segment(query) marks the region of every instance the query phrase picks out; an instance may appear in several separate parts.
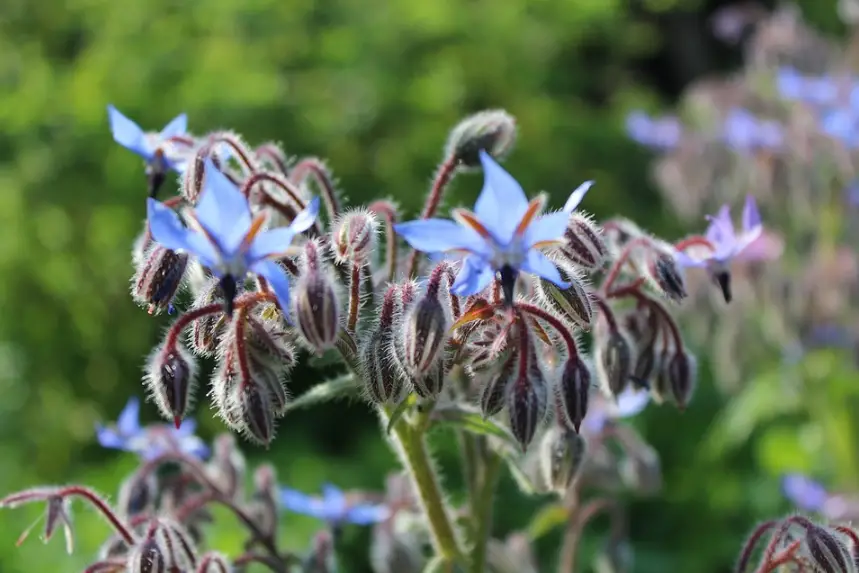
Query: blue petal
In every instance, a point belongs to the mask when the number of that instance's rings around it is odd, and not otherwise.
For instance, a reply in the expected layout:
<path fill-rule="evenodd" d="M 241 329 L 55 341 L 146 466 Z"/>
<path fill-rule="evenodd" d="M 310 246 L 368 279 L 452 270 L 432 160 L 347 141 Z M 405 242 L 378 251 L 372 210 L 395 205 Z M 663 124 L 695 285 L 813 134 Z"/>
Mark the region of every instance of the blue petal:
<path fill-rule="evenodd" d="M 322 487 L 323 500 L 327 508 L 334 514 L 341 514 L 345 512 L 347 505 L 345 496 L 342 490 L 331 484 L 325 483 Z"/>
<path fill-rule="evenodd" d="M 469 256 L 464 260 L 463 265 L 456 278 L 450 290 L 458 296 L 469 296 L 483 291 L 492 281 L 495 277 L 495 272 L 492 268 L 487 260 L 477 256 Z"/>
<path fill-rule="evenodd" d="M 345 516 L 345 520 L 356 525 L 368 525 L 381 522 L 389 518 L 391 514 L 389 508 L 383 505 L 367 504 L 358 504 L 349 508 Z"/>
<path fill-rule="evenodd" d="M 211 159 L 206 159 L 204 170 L 205 175 L 204 187 L 194 211 L 198 221 L 217 242 L 222 252 L 229 258 L 238 248 L 250 229 L 252 219 L 248 201 L 235 185 L 215 166 Z"/>
<path fill-rule="evenodd" d="M 182 250 L 194 254 L 204 266 L 211 267 L 216 266 L 219 257 L 214 248 L 205 237 L 183 226 L 178 216 L 173 210 L 154 199 L 149 198 L 147 202 L 147 215 L 150 232 L 154 240 L 165 248 L 173 250 Z"/>
<path fill-rule="evenodd" d="M 801 474 L 787 474 L 782 479 L 782 489 L 785 496 L 789 500 L 798 508 L 802 510 L 815 512 L 821 510 L 829 497 L 829 495 L 823 485 Z"/>
<path fill-rule="evenodd" d="M 161 140 L 165 140 L 175 136 L 185 135 L 187 132 L 187 114 L 182 113 L 169 122 L 160 132 L 160 136 Z"/>
<path fill-rule="evenodd" d="M 249 248 L 246 257 L 249 262 L 249 266 L 255 262 L 261 260 L 271 257 L 283 256 L 289 248 L 296 233 L 291 227 L 279 227 L 279 228 L 268 230 L 261 233 L 254 239 Z"/>
<path fill-rule="evenodd" d="M 743 231 L 748 232 L 761 225 L 761 217 L 756 204 L 754 197 L 748 194 L 744 207 L 743 214 Z"/>
<path fill-rule="evenodd" d="M 281 488 L 280 493 L 280 500 L 283 507 L 290 511 L 322 519 L 328 519 L 328 513 L 324 503 L 318 498 L 290 488 Z"/>
<path fill-rule="evenodd" d="M 532 249 L 527 252 L 527 256 L 521 267 L 521 270 L 536 275 L 553 283 L 562 289 L 570 288 L 571 284 L 562 280 L 561 276 L 556 266 L 547 257 L 537 250 Z"/>
<path fill-rule="evenodd" d="M 128 401 L 118 418 L 117 425 L 117 429 L 119 433 L 125 436 L 129 436 L 134 435 L 140 431 L 141 427 L 139 421 L 140 403 L 138 398 L 132 396 Z"/>
<path fill-rule="evenodd" d="M 634 416 L 643 411 L 650 401 L 650 391 L 628 387 L 627 389 L 617 396 L 615 405 L 616 409 L 614 413 L 617 418 L 625 418 Z"/>
<path fill-rule="evenodd" d="M 589 189 L 594 185 L 594 181 L 590 180 L 584 182 L 573 191 L 566 202 L 562 210 L 567 213 L 572 213 L 578 206 L 584 198 Z"/>
<path fill-rule="evenodd" d="M 454 221 L 443 219 L 422 219 L 396 224 L 393 229 L 403 237 L 406 242 L 416 250 L 428 253 L 442 252 L 454 250 L 463 250 L 478 254 L 488 254 L 489 247 L 484 239 L 476 232 L 460 225 Z"/>
<path fill-rule="evenodd" d="M 533 221 L 525 231 L 524 242 L 525 247 L 529 248 L 538 243 L 546 241 L 554 241 L 562 239 L 569 223 L 570 216 L 568 212 L 563 211 L 544 215 Z"/>
<path fill-rule="evenodd" d="M 528 200 L 522 188 L 516 180 L 507 172 L 485 151 L 481 150 L 480 157 L 484 172 L 484 185 L 475 205 L 475 213 L 479 219 L 501 244 L 508 244 L 512 238 L 515 230 L 528 208 Z"/>
<path fill-rule="evenodd" d="M 290 287 L 287 275 L 283 268 L 275 262 L 271 260 L 262 260 L 254 262 L 250 269 L 251 271 L 266 279 L 276 298 L 286 318 L 288 314 L 290 293 Z"/>
<path fill-rule="evenodd" d="M 674 255 L 675 260 L 681 267 L 690 268 L 690 267 L 699 268 L 706 266 L 707 262 L 707 259 L 696 259 L 681 251 L 677 251 Z"/>
<path fill-rule="evenodd" d="M 115 141 L 130 150 L 147 160 L 151 160 L 153 156 L 153 150 L 149 148 L 144 132 L 136 123 L 125 116 L 112 105 L 108 105 L 107 109 L 108 111 L 110 127 Z"/>
<path fill-rule="evenodd" d="M 102 425 L 96 425 L 96 435 L 98 443 L 103 447 L 113 449 L 126 450 L 126 441 L 124 437 L 118 433 L 115 429 L 106 427 Z"/>
<path fill-rule="evenodd" d="M 320 204 L 319 197 L 314 197 L 308 204 L 295 218 L 288 227 L 296 234 L 300 234 L 310 228 L 314 223 L 318 215 Z"/>
<path fill-rule="evenodd" d="M 194 436 L 197 426 L 196 420 L 189 418 L 187 418 L 182 420 L 179 428 L 173 430 L 174 434 L 180 437 Z"/>

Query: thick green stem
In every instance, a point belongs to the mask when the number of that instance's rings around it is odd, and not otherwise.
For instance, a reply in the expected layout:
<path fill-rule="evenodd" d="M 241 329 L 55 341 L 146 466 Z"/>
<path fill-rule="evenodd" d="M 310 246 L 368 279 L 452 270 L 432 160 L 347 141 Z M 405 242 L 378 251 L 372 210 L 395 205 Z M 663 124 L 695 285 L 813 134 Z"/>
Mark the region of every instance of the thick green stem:
<path fill-rule="evenodd" d="M 435 552 L 446 560 L 452 561 L 460 559 L 462 555 L 451 520 L 446 510 L 445 500 L 439 486 L 423 434 L 426 425 L 425 420 L 427 413 L 417 413 L 417 419 L 411 424 L 402 419 L 395 424 L 393 430 L 396 444 L 400 451 L 402 460 L 412 479 L 427 518 Z M 391 408 L 386 407 L 380 410 L 386 427 L 391 414 Z"/>
<path fill-rule="evenodd" d="M 501 457 L 491 451 L 484 457 L 483 472 L 479 497 L 475 507 L 478 511 L 472 516 L 476 523 L 476 533 L 472 552 L 471 569 L 472 573 L 484 573 L 486 566 L 487 548 L 491 533 L 491 527 L 493 519 L 493 503 L 501 465 Z"/>

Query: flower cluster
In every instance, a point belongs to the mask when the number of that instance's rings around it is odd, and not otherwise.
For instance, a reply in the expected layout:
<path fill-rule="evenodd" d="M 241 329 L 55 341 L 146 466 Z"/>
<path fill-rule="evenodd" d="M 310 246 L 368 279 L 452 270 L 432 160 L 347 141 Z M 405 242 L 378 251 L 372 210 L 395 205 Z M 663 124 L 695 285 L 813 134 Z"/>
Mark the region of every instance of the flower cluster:
<path fill-rule="evenodd" d="M 143 465 L 123 485 L 117 509 L 83 487 L 41 488 L 7 497 L 0 506 L 47 501 L 49 527 L 66 518 L 66 500 L 83 496 L 107 516 L 117 533 L 89 571 L 162 571 L 212 573 L 256 561 L 275 571 L 335 571 L 332 548 L 343 523 L 375 524 L 374 569 L 400 573 L 462 566 L 476 572 L 536 570 L 527 540 L 515 535 L 504 543 L 490 538 L 491 505 L 499 468 L 508 466 L 526 491 L 555 491 L 562 523 L 577 532 L 599 511 L 609 511 L 615 526 L 602 559 L 617 570 L 628 558 L 622 505 L 611 497 L 618 487 L 649 495 L 662 485 L 658 454 L 622 418 L 636 414 L 652 402 L 687 408 L 695 390 L 696 362 L 671 311 L 687 294 L 686 269 L 703 268 L 730 301 L 730 262 L 757 241 L 763 229 L 754 200 L 746 201 L 741 232 L 734 229 L 727 207 L 712 218 L 706 232 L 671 243 L 619 217 L 600 225 L 579 208 L 594 182 L 579 184 L 560 210 L 547 209 L 546 194 L 529 199 L 521 186 L 499 163 L 515 141 L 516 122 L 504 111 L 490 110 L 468 117 L 453 129 L 419 220 L 402 221 L 394 202 L 379 199 L 365 207 L 346 207 L 325 164 L 313 157 L 290 159 L 274 143 L 252 148 L 231 131 L 191 136 L 183 114 L 157 134 L 148 134 L 111 106 L 108 115 L 115 140 L 146 160 L 149 191 L 144 227 L 133 248 L 132 297 L 154 315 L 166 311 L 176 315 L 162 342 L 151 352 L 143 378 L 152 402 L 174 426 L 139 426 L 137 401 L 131 401 L 114 427 L 98 427 L 100 443 L 139 454 Z M 217 438 L 211 457 L 187 418 L 196 399 L 200 357 L 215 359 L 206 381 L 213 406 L 230 429 L 265 446 L 274 439 L 276 420 L 292 409 L 347 395 L 363 397 L 377 412 L 412 481 L 409 494 L 391 493 L 382 502 L 351 497 L 328 485 L 320 498 L 277 487 L 272 467 L 256 470 L 250 495 L 242 490 L 244 463 L 231 437 Z M 462 439 L 469 507 L 453 508 L 439 485 L 425 435 L 440 424 L 454 427 Z M 250 532 L 247 552 L 235 558 L 198 552 L 211 502 L 228 507 Z M 322 519 L 331 527 L 316 537 L 309 559 L 299 559 L 277 548 L 278 506 Z M 294 398 L 287 389 L 290 371 L 304 353 L 339 356 L 345 373 Z M 458 174 L 481 170 L 484 183 L 473 209 L 453 208 L 449 219 L 436 216 L 445 192 Z M 579 535 L 568 535 L 560 553 L 564 570 L 573 571 Z M 178 194 L 159 202 L 169 171 L 178 172 Z M 468 511 L 468 531 L 460 531 L 450 514 Z M 401 515 L 418 515 L 416 532 L 399 524 Z M 165 463 L 180 468 L 162 480 L 156 469 Z M 581 499 L 585 484 L 606 495 Z M 376 245 L 383 230 L 384 249 Z"/>

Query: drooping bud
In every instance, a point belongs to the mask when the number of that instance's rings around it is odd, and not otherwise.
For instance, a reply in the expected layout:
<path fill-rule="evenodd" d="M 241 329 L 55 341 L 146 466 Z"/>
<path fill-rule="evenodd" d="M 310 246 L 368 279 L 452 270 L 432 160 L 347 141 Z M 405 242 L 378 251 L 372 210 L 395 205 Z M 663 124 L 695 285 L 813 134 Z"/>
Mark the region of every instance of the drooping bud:
<path fill-rule="evenodd" d="M 163 552 L 154 538 L 149 538 L 144 541 L 134 549 L 129 557 L 128 564 L 128 573 L 167 573 L 167 563 Z"/>
<path fill-rule="evenodd" d="M 185 570 L 190 569 L 197 560 L 195 546 L 189 534 L 180 524 L 168 519 L 158 518 L 154 537 L 163 554 L 168 571 Z"/>
<path fill-rule="evenodd" d="M 660 249 L 653 251 L 647 267 L 649 277 L 656 287 L 665 297 L 674 302 L 678 302 L 686 297 L 687 293 L 681 268 L 677 263 L 673 255 L 669 251 Z"/>
<path fill-rule="evenodd" d="M 234 436 L 229 433 L 224 433 L 217 436 L 213 442 L 213 456 L 207 466 L 207 474 L 212 481 L 218 485 L 220 491 L 224 492 L 229 498 L 235 498 L 241 495 L 246 469 L 246 462 L 243 454 L 237 446 Z"/>
<path fill-rule="evenodd" d="M 602 267 L 608 254 L 608 250 L 602 236 L 602 232 L 591 218 L 575 211 L 571 216 L 566 230 L 560 252 L 570 263 L 588 271 L 597 270 Z"/>
<path fill-rule="evenodd" d="M 398 402 L 403 390 L 404 384 L 403 376 L 392 355 L 392 334 L 389 328 L 379 327 L 370 333 L 364 342 L 360 351 L 361 360 L 368 397 L 377 404 L 389 404 Z"/>
<path fill-rule="evenodd" d="M 292 333 L 284 327 L 283 322 L 272 303 L 268 308 L 260 307 L 257 312 L 247 318 L 247 327 L 245 331 L 245 343 L 248 356 L 255 361 L 263 364 L 278 372 L 287 373 L 296 363 L 295 349 L 291 341 Z M 274 314 L 274 318 L 269 317 Z"/>
<path fill-rule="evenodd" d="M 551 282 L 541 278 L 536 282 L 536 291 L 538 296 L 548 308 L 554 311 L 557 315 L 583 330 L 590 330 L 593 318 L 593 309 L 590 296 L 577 273 L 563 261 L 558 266 L 562 280 L 570 283 L 570 287 L 566 289 L 561 289 Z"/>
<path fill-rule="evenodd" d="M 233 403 L 233 399 L 237 392 L 237 387 L 242 384 L 251 384 L 250 379 L 244 379 L 235 359 L 233 349 L 229 348 L 225 354 L 220 358 L 219 363 L 211 378 L 211 394 L 213 403 L 219 415 L 233 431 L 243 432 L 243 423 L 239 408 Z"/>
<path fill-rule="evenodd" d="M 236 411 L 236 416 L 241 420 L 243 435 L 251 441 L 258 443 L 267 447 L 275 436 L 275 422 L 276 414 L 268 390 L 253 382 L 246 384 L 237 384 L 230 402 L 232 406 Z"/>
<path fill-rule="evenodd" d="M 313 540 L 310 553 L 304 561 L 302 570 L 306 573 L 335 573 L 337 570 L 337 563 L 333 537 L 330 531 L 324 530 L 317 533 Z"/>
<path fill-rule="evenodd" d="M 479 404 L 484 418 L 487 418 L 500 412 L 504 407 L 509 387 L 515 376 L 518 363 L 516 352 L 512 352 L 503 358 L 500 367 L 486 381 L 481 388 Z"/>
<path fill-rule="evenodd" d="M 615 398 L 626 388 L 632 372 L 632 354 L 630 345 L 623 333 L 615 326 L 610 326 L 605 328 L 601 327 L 599 333 L 594 339 L 594 350 L 595 366 L 598 380 L 605 394 Z"/>
<path fill-rule="evenodd" d="M 198 355 L 202 357 L 212 357 L 223 332 L 226 320 L 224 313 L 212 313 L 201 317 L 193 321 L 190 331 L 189 341 L 191 349 Z M 220 282 L 217 278 L 209 277 L 206 281 L 191 306 L 191 310 L 200 308 L 217 303 L 223 303 L 224 296 L 220 286 Z"/>
<path fill-rule="evenodd" d="M 444 387 L 446 371 L 445 364 L 441 361 L 437 361 L 426 374 L 410 376 L 409 381 L 413 390 L 422 398 L 434 398 L 440 395 Z"/>
<path fill-rule="evenodd" d="M 445 148 L 445 157 L 452 157 L 462 168 L 469 169 L 479 168 L 481 164 L 479 157 L 479 151 L 484 150 L 495 159 L 501 159 L 508 153 L 514 144 L 517 132 L 515 119 L 504 110 L 497 109 L 482 111 L 465 118 L 450 132 Z"/>
<path fill-rule="evenodd" d="M 132 279 L 132 296 L 137 303 L 147 308 L 150 314 L 158 314 L 169 309 L 179 289 L 183 282 L 188 262 L 188 254 L 178 253 L 156 244 L 149 248 L 143 258 L 142 264 L 138 265 L 135 274 Z"/>
<path fill-rule="evenodd" d="M 319 245 L 314 241 L 308 241 L 302 260 L 302 270 L 292 296 L 293 308 L 297 329 L 308 348 L 318 354 L 334 346 L 337 341 L 340 329 L 340 303 L 335 284 L 322 259 Z"/>
<path fill-rule="evenodd" d="M 562 422 L 568 427 L 578 433 L 582 422 L 587 414 L 591 385 L 591 376 L 587 365 L 577 356 L 572 356 L 567 359 L 562 367 L 559 378 L 554 386 L 555 399 L 563 418 Z"/>
<path fill-rule="evenodd" d="M 367 260 L 370 253 L 374 252 L 378 227 L 378 223 L 374 214 L 366 210 L 350 210 L 345 213 L 334 223 L 331 235 L 331 241 L 337 262 L 361 263 Z"/>
<path fill-rule="evenodd" d="M 520 351 L 516 354 L 515 376 L 508 389 L 507 406 L 511 431 L 522 447 L 523 451 L 527 449 L 545 415 L 548 396 L 547 384 L 540 365 L 530 332 L 523 326 L 518 329 L 520 338 Z"/>
<path fill-rule="evenodd" d="M 232 569 L 226 557 L 220 553 L 210 552 L 201 556 L 200 560 L 195 573 L 231 573 Z"/>
<path fill-rule="evenodd" d="M 697 375 L 697 364 L 695 358 L 683 348 L 674 352 L 668 362 L 666 371 L 667 379 L 670 385 L 671 394 L 675 403 L 681 410 L 685 409 L 691 399 L 693 393 L 695 388 Z"/>
<path fill-rule="evenodd" d="M 821 573 L 855 573 L 856 569 L 847 544 L 834 533 L 823 527 L 813 525 L 806 530 L 804 549 L 815 570 Z"/>
<path fill-rule="evenodd" d="M 157 494 L 157 479 L 154 473 L 150 472 L 146 472 L 142 474 L 134 474 L 125 480 L 120 487 L 117 504 L 117 508 L 124 517 L 129 518 L 146 512 L 154 506 Z"/>
<path fill-rule="evenodd" d="M 268 536 L 272 537 L 276 534 L 278 522 L 278 498 L 276 472 L 271 464 L 266 464 L 257 468 L 253 477 L 253 491 L 248 506 L 248 513 L 261 532 Z"/>
<path fill-rule="evenodd" d="M 586 452 L 586 442 L 579 434 L 564 426 L 555 424 L 543 436 L 540 456 L 542 476 L 545 483 L 549 488 L 562 495 L 566 492 L 582 467 Z"/>
<path fill-rule="evenodd" d="M 426 292 L 407 312 L 402 329 L 403 361 L 406 371 L 417 380 L 430 372 L 437 363 L 443 352 L 450 326 L 450 322 L 439 295 L 439 281 L 441 277 L 434 271 Z"/>
<path fill-rule="evenodd" d="M 210 154 L 211 146 L 204 143 L 186 163 L 185 169 L 182 176 L 181 193 L 188 203 L 195 204 L 203 188 L 205 175 L 205 162 Z"/>
<path fill-rule="evenodd" d="M 192 405 L 194 388 L 196 383 L 196 360 L 185 348 L 178 344 L 174 344 L 170 346 L 159 345 L 149 358 L 145 374 L 144 381 L 161 413 L 165 417 L 173 420 L 177 428 Z"/>

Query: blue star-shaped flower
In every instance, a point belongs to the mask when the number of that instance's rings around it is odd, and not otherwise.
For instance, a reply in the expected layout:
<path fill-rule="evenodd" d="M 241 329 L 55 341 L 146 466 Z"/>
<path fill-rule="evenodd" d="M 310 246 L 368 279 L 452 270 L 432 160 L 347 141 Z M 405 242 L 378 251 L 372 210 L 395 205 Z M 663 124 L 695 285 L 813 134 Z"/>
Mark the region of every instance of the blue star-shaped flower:
<path fill-rule="evenodd" d="M 455 221 L 435 218 L 411 221 L 396 225 L 395 230 L 416 250 L 428 253 L 461 252 L 466 255 L 452 289 L 456 295 L 466 296 L 478 293 L 490 284 L 496 273 L 500 274 L 506 301 L 512 303 L 515 280 L 520 270 L 545 278 L 562 288 L 568 288 L 569 284 L 563 281 L 557 268 L 539 249 L 560 243 L 569 222 L 569 212 L 562 211 L 540 216 L 547 197 L 542 195 L 529 202 L 520 184 L 484 151 L 480 151 L 480 158 L 485 176 L 483 188 L 476 202 L 474 212 L 464 209 L 455 209 L 452 214 Z"/>
<path fill-rule="evenodd" d="M 386 505 L 365 503 L 350 503 L 345 494 L 338 488 L 330 484 L 324 484 L 322 488 L 322 497 L 312 496 L 290 488 L 281 488 L 280 492 L 281 504 L 287 510 L 323 520 L 332 525 L 338 525 L 344 523 L 350 523 L 358 525 L 369 525 L 386 520 L 391 514 L 390 510 Z"/>
<path fill-rule="evenodd" d="M 753 196 L 747 196 L 742 217 L 742 229 L 738 234 L 731 219 L 729 205 L 723 205 L 717 215 L 709 217 L 710 223 L 704 237 L 713 245 L 714 250 L 701 257 L 694 257 L 682 252 L 676 254 L 677 261 L 684 266 L 692 267 L 725 266 L 760 236 L 763 230 L 760 214 Z"/>
<path fill-rule="evenodd" d="M 288 309 L 289 293 L 289 281 L 283 269 L 273 260 L 285 255 L 294 237 L 313 225 L 319 209 L 319 200 L 315 197 L 288 227 L 263 230 L 266 220 L 265 211 L 253 216 L 247 199 L 239 190 L 211 161 L 206 160 L 204 187 L 194 209 L 187 213 L 191 227 L 185 227 L 176 212 L 151 197 L 148 201 L 148 222 L 153 239 L 168 249 L 190 252 L 221 281 L 226 300 L 228 315 L 232 312 L 232 300 L 236 292 L 236 282 L 251 272 L 263 277 L 271 287 L 282 309 Z"/>
<path fill-rule="evenodd" d="M 178 429 L 171 425 L 160 424 L 144 427 L 139 423 L 140 401 L 133 396 L 120 414 L 116 424 L 112 426 L 96 425 L 96 433 L 99 444 L 106 448 L 115 449 L 135 453 L 146 459 L 151 459 L 169 451 L 177 451 L 201 459 L 207 458 L 210 450 L 203 441 L 195 435 L 196 423 L 191 419 L 185 419 Z"/>
<path fill-rule="evenodd" d="M 818 512 L 822 510 L 830 495 L 823 485 L 802 474 L 795 473 L 783 475 L 781 484 L 783 493 L 787 499 L 799 509 L 805 511 L 814 512 Z"/>
<path fill-rule="evenodd" d="M 172 138 L 183 136 L 187 134 L 187 115 L 183 113 L 173 119 L 158 133 L 148 133 L 143 131 L 138 124 L 124 115 L 112 105 L 108 105 L 108 113 L 111 130 L 116 142 L 140 156 L 150 165 L 155 164 L 160 169 L 172 169 L 179 170 L 179 165 L 185 160 L 176 154 L 170 144 Z"/>

